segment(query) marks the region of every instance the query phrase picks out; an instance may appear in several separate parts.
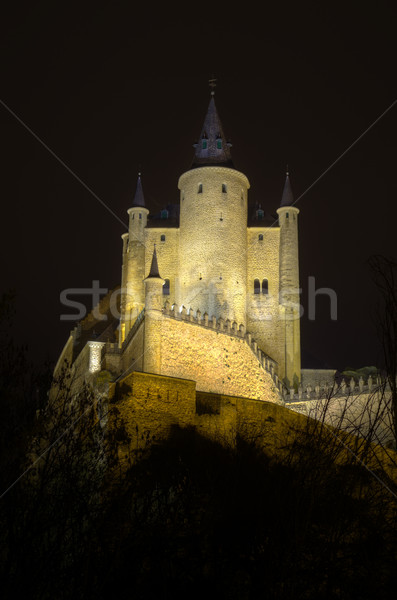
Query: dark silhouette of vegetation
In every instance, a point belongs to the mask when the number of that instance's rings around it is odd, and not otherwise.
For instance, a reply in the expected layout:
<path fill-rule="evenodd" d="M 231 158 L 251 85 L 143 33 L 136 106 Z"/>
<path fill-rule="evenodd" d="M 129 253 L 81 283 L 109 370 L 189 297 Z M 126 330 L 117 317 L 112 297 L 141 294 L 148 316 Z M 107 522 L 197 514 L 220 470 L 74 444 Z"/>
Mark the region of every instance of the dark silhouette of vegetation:
<path fill-rule="evenodd" d="M 118 464 L 118 444 L 127 445 L 130 438 L 118 413 L 117 402 L 106 404 L 106 377 L 98 380 L 97 392 L 82 386 L 78 395 L 73 392 L 73 378 L 67 369 L 42 402 L 36 418 L 36 404 L 31 404 L 27 428 L 11 430 L 9 423 L 4 427 L 10 446 L 18 437 L 23 438 L 13 474 L 2 472 L 3 492 L 30 465 L 35 464 L 0 500 L 0 583 L 3 598 L 58 599 L 201 598 L 205 595 L 218 598 L 317 599 L 389 598 L 397 583 L 396 478 L 380 461 L 371 464 L 374 475 L 364 468 L 356 456 L 370 463 L 374 438 L 370 436 L 358 438 L 327 426 L 324 421 L 307 419 L 306 424 L 279 434 L 278 451 L 260 448 L 260 436 L 238 435 L 234 446 L 202 437 L 193 429 L 173 428 L 165 441 L 150 439 L 144 450 L 131 450 L 130 463 Z M 18 395 L 18 377 L 13 376 L 2 388 Z M 268 432 L 278 431 L 273 418 Z M 385 459 L 396 456 L 391 449 Z"/>

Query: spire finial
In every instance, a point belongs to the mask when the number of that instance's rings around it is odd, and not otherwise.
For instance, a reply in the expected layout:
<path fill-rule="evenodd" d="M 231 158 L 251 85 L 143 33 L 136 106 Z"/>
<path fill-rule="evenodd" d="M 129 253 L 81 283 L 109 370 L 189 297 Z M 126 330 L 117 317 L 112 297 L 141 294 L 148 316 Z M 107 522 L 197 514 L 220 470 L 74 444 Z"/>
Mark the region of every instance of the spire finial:
<path fill-rule="evenodd" d="M 213 73 L 211 77 L 209 80 L 209 86 L 211 90 L 211 96 L 213 96 L 215 95 L 215 91 L 217 80 L 214 76 Z"/>

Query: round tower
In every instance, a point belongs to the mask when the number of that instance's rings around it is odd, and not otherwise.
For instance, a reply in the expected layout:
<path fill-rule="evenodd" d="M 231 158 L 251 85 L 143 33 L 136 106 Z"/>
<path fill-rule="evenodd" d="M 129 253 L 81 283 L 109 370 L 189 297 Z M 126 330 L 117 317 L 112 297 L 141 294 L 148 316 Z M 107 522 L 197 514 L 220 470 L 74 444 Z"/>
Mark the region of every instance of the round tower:
<path fill-rule="evenodd" d="M 121 304 L 120 339 L 120 344 L 122 344 L 129 331 L 134 323 L 136 318 L 144 306 L 145 300 L 144 280 L 145 274 L 144 270 L 145 260 L 144 231 L 147 224 L 147 218 L 150 211 L 145 207 L 145 203 L 141 179 L 141 175 L 139 172 L 136 190 L 133 203 L 130 209 L 128 209 L 129 219 L 129 233 L 122 235 L 123 243 L 122 291 Z"/>
<path fill-rule="evenodd" d="M 249 188 L 249 181 L 244 174 L 234 169 L 230 152 L 230 146 L 225 137 L 212 95 L 199 141 L 195 146 L 195 153 L 192 168 L 180 177 L 178 185 L 180 192 L 180 296 L 177 303 L 205 312 L 210 315 L 246 324 L 246 256 L 247 234 L 247 192 Z"/>
<path fill-rule="evenodd" d="M 288 171 L 287 173 L 281 203 L 278 209 L 280 233 L 279 268 L 280 317 L 284 340 L 284 365 L 280 365 L 280 376 L 286 381 L 289 386 L 296 385 L 301 381 L 300 336 L 300 306 L 299 273 L 298 240 L 298 219 L 299 209 L 295 206 Z"/>
<path fill-rule="evenodd" d="M 145 311 L 144 334 L 143 363 L 143 371 L 149 373 L 160 374 L 161 370 L 161 325 L 163 301 L 163 287 L 165 280 L 161 278 L 159 271 L 155 245 L 149 275 L 144 279 L 145 291 Z"/>

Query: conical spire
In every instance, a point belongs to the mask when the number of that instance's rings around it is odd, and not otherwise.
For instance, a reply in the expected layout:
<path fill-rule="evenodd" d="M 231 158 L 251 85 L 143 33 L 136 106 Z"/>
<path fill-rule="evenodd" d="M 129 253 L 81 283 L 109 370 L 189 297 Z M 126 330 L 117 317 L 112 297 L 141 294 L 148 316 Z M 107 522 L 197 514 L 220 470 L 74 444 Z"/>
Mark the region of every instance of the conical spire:
<path fill-rule="evenodd" d="M 288 169 L 287 169 L 285 182 L 281 200 L 280 207 L 285 207 L 294 205 L 294 199 L 290 182 Z"/>
<path fill-rule="evenodd" d="M 154 243 L 154 248 L 151 265 L 150 271 L 148 277 L 149 278 L 154 278 L 161 279 L 161 277 L 159 273 L 159 269 L 158 264 L 156 250 L 156 246 Z"/>
<path fill-rule="evenodd" d="M 136 190 L 133 203 L 132 206 L 135 207 L 145 207 L 145 203 L 142 185 L 141 178 L 141 173 L 138 173 L 138 178 L 137 183 Z"/>
<path fill-rule="evenodd" d="M 214 95 L 212 94 L 200 137 L 198 143 L 194 145 L 196 150 L 193 160 L 192 167 L 196 167 L 216 165 L 224 166 L 233 168 L 233 164 L 230 150 L 231 144 L 227 141 L 223 132 L 222 125 L 217 112 L 214 99 Z"/>

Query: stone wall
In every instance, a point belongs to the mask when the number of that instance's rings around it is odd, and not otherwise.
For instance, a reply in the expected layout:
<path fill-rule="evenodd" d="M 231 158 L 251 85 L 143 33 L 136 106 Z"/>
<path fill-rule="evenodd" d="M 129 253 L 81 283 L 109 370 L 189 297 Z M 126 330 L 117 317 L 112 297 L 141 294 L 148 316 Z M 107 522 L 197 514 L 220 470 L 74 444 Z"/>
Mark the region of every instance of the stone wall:
<path fill-rule="evenodd" d="M 271 228 L 267 227 L 256 227 L 247 229 L 247 327 L 252 333 L 262 350 L 280 365 L 280 375 L 284 361 L 284 332 L 283 323 L 280 319 L 281 314 L 279 308 L 279 253 L 280 231 L 278 227 Z M 254 280 L 258 278 L 261 284 L 264 278 L 268 279 L 269 289 L 268 295 L 261 294 L 254 294 Z M 263 235 L 263 242 L 258 239 L 260 234 Z"/>
<path fill-rule="evenodd" d="M 162 322 L 160 347 L 161 363 L 161 374 L 179 378 L 194 379 L 197 383 L 197 390 L 239 396 L 274 402 L 279 402 L 279 395 L 271 376 L 264 368 L 247 343 L 245 337 L 230 336 L 225 333 L 184 320 L 180 320 L 164 315 Z"/>
<path fill-rule="evenodd" d="M 237 434 L 243 435 L 249 439 L 259 441 L 261 445 L 270 445 L 274 447 L 277 428 L 289 429 L 291 424 L 304 424 L 307 420 L 300 415 L 295 414 L 272 402 L 265 402 L 236 397 L 198 392 L 194 381 L 144 373 L 134 372 L 112 385 L 109 391 L 110 415 L 114 406 L 117 413 L 123 420 L 131 438 L 130 445 L 121 446 L 121 453 L 128 453 L 129 449 L 142 448 L 147 444 L 166 437 L 174 424 L 183 427 L 195 427 L 202 435 L 227 444 L 235 444 Z"/>

